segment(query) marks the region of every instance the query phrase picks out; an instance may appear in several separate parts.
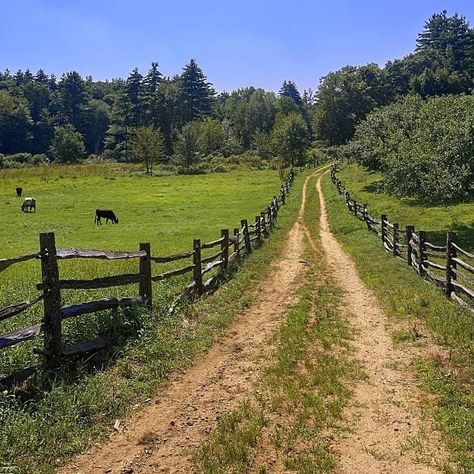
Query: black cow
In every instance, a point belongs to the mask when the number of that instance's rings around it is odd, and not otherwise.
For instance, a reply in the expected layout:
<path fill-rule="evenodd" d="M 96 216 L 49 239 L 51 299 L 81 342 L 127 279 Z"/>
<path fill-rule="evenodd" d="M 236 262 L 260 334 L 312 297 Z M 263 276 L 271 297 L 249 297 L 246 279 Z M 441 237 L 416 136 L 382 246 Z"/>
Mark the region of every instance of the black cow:
<path fill-rule="evenodd" d="M 16 193 L 17 197 L 21 197 L 22 193 L 22 189 L 21 187 L 17 187 L 16 189 Z"/>
<path fill-rule="evenodd" d="M 105 218 L 106 220 L 106 225 L 110 219 L 111 220 L 113 224 L 118 224 L 119 220 L 116 216 L 113 210 L 100 209 L 96 209 L 95 214 L 95 222 L 97 225 L 102 224 L 101 222 L 101 218 Z"/>

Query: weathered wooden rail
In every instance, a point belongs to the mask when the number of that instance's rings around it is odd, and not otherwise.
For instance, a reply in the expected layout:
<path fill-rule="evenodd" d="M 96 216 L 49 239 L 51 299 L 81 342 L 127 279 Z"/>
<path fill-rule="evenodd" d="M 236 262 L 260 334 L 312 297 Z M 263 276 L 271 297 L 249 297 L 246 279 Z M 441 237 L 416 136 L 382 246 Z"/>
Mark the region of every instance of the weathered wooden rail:
<path fill-rule="evenodd" d="M 153 256 L 150 243 L 140 243 L 138 251 L 125 252 L 121 251 L 86 250 L 72 248 L 57 250 L 54 233 L 40 233 L 40 252 L 7 259 L 0 259 L 0 273 L 12 265 L 34 259 L 40 260 L 42 281 L 35 286 L 40 293 L 33 299 L 12 304 L 4 308 L 0 308 L 0 321 L 12 318 L 43 301 L 43 319 L 37 324 L 11 331 L 0 335 L 0 350 L 6 349 L 39 336 L 43 335 L 43 348 L 36 351 L 43 356 L 46 365 L 55 366 L 66 356 L 87 352 L 101 348 L 110 343 L 110 338 L 103 336 L 77 344 L 67 346 L 63 344 L 62 331 L 62 320 L 101 311 L 140 305 L 151 310 L 153 305 L 153 282 L 160 282 L 183 275 L 192 274 L 192 280 L 181 296 L 198 297 L 215 286 L 221 274 L 227 271 L 230 265 L 241 260 L 259 247 L 275 225 L 280 207 L 284 204 L 294 177 L 292 171 L 281 187 L 279 196 L 274 196 L 270 204 L 255 218 L 255 222 L 250 225 L 246 219 L 240 220 L 240 227 L 234 228 L 232 237 L 228 229 L 222 229 L 219 238 L 209 242 L 203 242 L 199 239 L 194 239 L 192 249 L 176 254 L 165 256 Z M 138 272 L 88 279 L 61 279 L 60 261 L 72 259 L 131 260 L 138 260 Z M 62 290 L 90 290 L 124 286 L 126 285 L 138 285 L 138 293 L 136 297 L 128 297 L 97 300 L 62 306 Z M 178 268 L 159 273 L 154 272 L 155 263 L 159 265 L 185 261 L 187 262 Z M 10 375 L 0 381 L 0 385 L 4 385 L 6 380 L 19 380 L 16 376 Z M 215 270 L 217 274 L 205 280 L 205 276 Z M 24 375 L 30 375 L 32 371 L 28 368 L 22 370 Z M 205 255 L 205 250 L 210 250 L 213 254 Z"/>
<path fill-rule="evenodd" d="M 337 176 L 337 168 L 334 164 L 331 168 L 331 179 L 338 191 L 343 197 L 348 210 L 356 217 L 365 222 L 367 228 L 378 235 L 385 250 L 402 259 L 421 276 L 434 284 L 444 291 L 447 297 L 474 312 L 474 254 L 462 249 L 456 242 L 456 232 L 450 232 L 446 233 L 446 244 L 441 246 L 427 241 L 425 232 L 421 230 L 415 231 L 415 226 L 407 225 L 404 230 L 399 228 L 399 224 L 390 222 L 386 214 L 382 214 L 379 220 L 370 214 L 367 205 L 352 198 Z"/>

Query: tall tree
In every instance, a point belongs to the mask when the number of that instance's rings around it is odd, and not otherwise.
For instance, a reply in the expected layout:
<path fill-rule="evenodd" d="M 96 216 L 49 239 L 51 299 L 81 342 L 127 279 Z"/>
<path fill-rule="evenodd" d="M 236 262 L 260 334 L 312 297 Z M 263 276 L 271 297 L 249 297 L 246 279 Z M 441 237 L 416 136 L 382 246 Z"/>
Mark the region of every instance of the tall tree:
<path fill-rule="evenodd" d="M 470 54 L 472 50 L 472 39 L 469 24 L 465 17 L 456 15 L 449 17 L 445 9 L 443 12 L 435 14 L 426 21 L 424 29 L 418 36 L 417 41 L 417 51 L 421 51 L 434 50 L 440 52 L 451 64 L 452 68 L 456 71 L 466 71 L 469 66 Z"/>
<path fill-rule="evenodd" d="M 84 143 L 81 134 L 70 124 L 55 128 L 54 137 L 51 144 L 50 153 L 54 160 L 57 161 L 67 163 L 71 163 L 79 161 L 84 157 Z"/>
<path fill-rule="evenodd" d="M 213 101 L 215 93 L 211 83 L 207 81 L 207 79 L 203 72 L 194 59 L 191 59 L 189 63 L 184 68 L 180 78 L 182 93 L 182 115 L 183 123 L 187 123 L 211 114 Z"/>
<path fill-rule="evenodd" d="M 74 127 L 79 129 L 82 124 L 82 117 L 81 115 L 88 100 L 85 82 L 77 72 L 74 71 L 64 74 L 58 84 L 59 95 L 61 111 L 66 123 L 71 123 Z"/>

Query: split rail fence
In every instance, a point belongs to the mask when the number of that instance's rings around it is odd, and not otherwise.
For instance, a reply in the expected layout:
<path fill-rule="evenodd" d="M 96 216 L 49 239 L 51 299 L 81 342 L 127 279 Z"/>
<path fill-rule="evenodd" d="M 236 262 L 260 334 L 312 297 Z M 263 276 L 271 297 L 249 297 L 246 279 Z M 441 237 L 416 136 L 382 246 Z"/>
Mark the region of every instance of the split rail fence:
<path fill-rule="evenodd" d="M 0 351 L 43 335 L 43 348 L 35 351 L 43 356 L 46 364 L 53 366 L 59 363 L 63 357 L 91 351 L 107 346 L 110 342 L 109 337 L 101 337 L 73 345 L 65 346 L 62 341 L 62 320 L 99 311 L 139 305 L 151 309 L 153 302 L 153 282 L 163 281 L 186 274 L 192 274 L 192 280 L 180 297 L 197 297 L 215 287 L 221 274 L 226 271 L 233 262 L 240 261 L 258 247 L 271 232 L 277 219 L 280 207 L 284 204 L 294 177 L 291 171 L 281 188 L 279 196 L 275 196 L 267 208 L 258 215 L 253 223 L 248 223 L 247 219 L 242 219 L 238 228 L 234 228 L 231 236 L 229 229 L 222 229 L 219 238 L 210 242 L 203 242 L 199 239 L 194 239 L 192 249 L 181 253 L 165 256 L 153 256 L 150 243 L 141 243 L 138 250 L 133 252 L 68 249 L 62 250 L 56 249 L 55 233 L 40 233 L 40 245 L 39 252 L 8 259 L 0 259 L 0 273 L 12 265 L 34 259 L 40 260 L 42 280 L 36 287 L 39 292 L 38 296 L 28 301 L 19 302 L 0 309 L 0 322 L 16 316 L 43 301 L 43 320 L 37 324 L 5 333 L 0 335 Z M 67 259 L 97 259 L 114 260 L 135 259 L 139 261 L 138 272 L 97 278 L 86 280 L 77 279 L 69 280 L 61 278 L 59 262 Z M 73 290 L 89 290 L 123 286 L 132 284 L 138 284 L 138 296 L 96 300 L 62 307 L 61 291 L 66 289 Z M 188 260 L 188 264 L 166 272 L 157 274 L 153 273 L 153 265 L 167 263 Z M 0 380 L 0 385 L 7 385 L 14 379 L 24 378 L 34 371 L 37 367 L 30 367 L 17 374 L 10 375 Z M 212 255 L 204 256 L 202 252 L 208 249 L 217 249 Z M 213 270 L 217 270 L 217 274 L 206 280 L 205 276 Z"/>
<path fill-rule="evenodd" d="M 447 297 L 474 312 L 474 255 L 461 247 L 456 241 L 456 232 L 447 232 L 445 245 L 436 245 L 426 240 L 426 232 L 422 230 L 415 231 L 415 227 L 409 224 L 402 230 L 398 223 L 390 222 L 386 214 L 382 214 L 379 219 L 370 214 L 366 203 L 359 202 L 352 198 L 337 176 L 337 165 L 332 165 L 331 170 L 331 179 L 338 191 L 343 197 L 348 210 L 356 217 L 365 223 L 368 229 L 374 232 L 378 235 L 385 250 L 394 256 L 402 259 L 421 276 L 430 281 L 443 290 Z"/>

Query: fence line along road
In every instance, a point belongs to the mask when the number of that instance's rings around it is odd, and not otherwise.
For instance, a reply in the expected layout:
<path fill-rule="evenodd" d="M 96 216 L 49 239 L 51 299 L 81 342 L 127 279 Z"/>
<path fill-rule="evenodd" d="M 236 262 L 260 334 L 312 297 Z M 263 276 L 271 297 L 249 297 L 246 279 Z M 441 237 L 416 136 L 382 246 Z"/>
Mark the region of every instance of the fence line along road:
<path fill-rule="evenodd" d="M 134 252 L 69 249 L 57 250 L 54 233 L 40 233 L 40 248 L 39 252 L 17 257 L 0 260 L 0 273 L 13 265 L 33 259 L 40 259 L 42 281 L 35 286 L 39 292 L 38 296 L 28 301 L 19 302 L 0 309 L 0 321 L 15 317 L 43 300 L 43 320 L 37 324 L 5 333 L 0 335 L 0 351 L 43 335 L 43 348 L 36 351 L 42 355 L 46 367 L 56 367 L 65 356 L 87 352 L 107 346 L 110 342 L 110 338 L 105 336 L 68 346 L 62 344 L 62 320 L 99 311 L 141 305 L 151 310 L 153 302 L 153 282 L 162 281 L 186 274 L 192 274 L 192 281 L 179 297 L 198 297 L 216 286 L 220 275 L 226 272 L 231 264 L 242 259 L 258 248 L 274 227 L 280 207 L 284 204 L 294 177 L 291 171 L 281 187 L 279 197 L 275 196 L 267 207 L 255 218 L 255 222 L 250 224 L 246 219 L 242 219 L 239 227 L 233 229 L 232 236 L 228 229 L 222 229 L 219 238 L 210 242 L 203 242 L 199 239 L 194 239 L 191 250 L 168 256 L 153 256 L 150 243 L 140 243 L 139 250 Z M 59 261 L 84 258 L 91 259 L 116 260 L 138 259 L 138 273 L 125 274 L 87 279 L 72 279 L 66 280 L 61 278 Z M 62 307 L 61 298 L 61 289 L 80 290 L 98 289 L 122 286 L 131 284 L 138 284 L 138 293 L 136 297 L 129 297 L 95 300 Z M 37 367 L 36 366 L 23 369 L 16 373 L 0 379 L 0 386 L 9 385 L 29 376 Z M 154 264 L 160 264 L 188 260 L 187 265 L 156 275 L 153 271 Z M 218 274 L 206 280 L 204 276 L 217 268 Z M 212 255 L 203 256 L 202 251 L 208 249 L 217 249 Z"/>
<path fill-rule="evenodd" d="M 415 226 L 407 225 L 404 230 L 399 228 L 399 224 L 390 222 L 386 214 L 382 214 L 379 220 L 370 214 L 366 203 L 359 202 L 352 197 L 337 176 L 337 165 L 332 165 L 331 170 L 331 179 L 338 191 L 343 197 L 348 210 L 356 217 L 365 222 L 369 230 L 374 232 L 380 237 L 380 241 L 386 251 L 403 260 L 420 275 L 443 290 L 447 297 L 455 301 L 462 306 L 474 313 L 474 254 L 465 250 L 456 243 L 456 232 L 446 232 L 446 244 L 442 246 L 436 245 L 426 240 L 426 234 L 423 230 L 415 231 Z"/>

